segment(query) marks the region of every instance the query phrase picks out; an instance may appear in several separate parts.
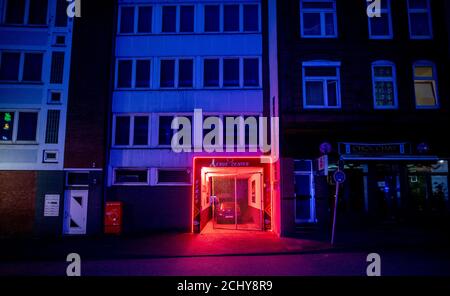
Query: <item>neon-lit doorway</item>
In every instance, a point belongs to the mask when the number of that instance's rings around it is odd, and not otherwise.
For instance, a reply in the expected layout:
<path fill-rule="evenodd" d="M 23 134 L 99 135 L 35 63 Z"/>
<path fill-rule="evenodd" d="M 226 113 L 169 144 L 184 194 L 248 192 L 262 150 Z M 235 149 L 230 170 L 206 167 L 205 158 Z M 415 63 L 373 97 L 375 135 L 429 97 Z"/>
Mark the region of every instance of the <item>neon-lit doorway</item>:
<path fill-rule="evenodd" d="M 271 165 L 267 163 L 262 163 L 260 157 L 250 158 L 222 158 L 194 158 L 192 214 L 193 223 L 192 228 L 193 232 L 199 233 L 206 228 L 208 232 L 216 230 L 245 230 L 260 231 L 272 229 L 272 198 Z"/>

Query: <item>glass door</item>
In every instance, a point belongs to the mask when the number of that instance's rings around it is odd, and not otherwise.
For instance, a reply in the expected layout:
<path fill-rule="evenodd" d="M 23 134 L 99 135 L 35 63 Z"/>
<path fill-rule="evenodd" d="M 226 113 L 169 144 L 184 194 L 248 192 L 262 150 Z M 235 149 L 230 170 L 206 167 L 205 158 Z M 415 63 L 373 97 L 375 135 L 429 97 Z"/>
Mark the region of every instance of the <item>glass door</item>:
<path fill-rule="evenodd" d="M 221 176 L 217 176 L 212 178 L 212 194 L 214 197 L 212 202 L 213 210 L 213 229 L 236 229 L 236 217 L 240 214 L 236 206 L 236 195 L 237 179 L 235 175 L 225 175 Z"/>

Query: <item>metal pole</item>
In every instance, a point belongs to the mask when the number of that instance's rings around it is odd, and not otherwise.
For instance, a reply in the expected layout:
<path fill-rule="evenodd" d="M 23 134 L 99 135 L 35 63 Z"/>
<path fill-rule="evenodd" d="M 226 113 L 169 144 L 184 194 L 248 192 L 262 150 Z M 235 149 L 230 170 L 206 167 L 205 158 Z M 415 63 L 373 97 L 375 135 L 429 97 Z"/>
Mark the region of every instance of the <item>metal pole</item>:
<path fill-rule="evenodd" d="M 332 233 L 331 244 L 334 245 L 335 237 L 336 220 L 337 214 L 338 200 L 340 183 L 336 182 L 335 200 L 334 211 L 333 220 Z"/>

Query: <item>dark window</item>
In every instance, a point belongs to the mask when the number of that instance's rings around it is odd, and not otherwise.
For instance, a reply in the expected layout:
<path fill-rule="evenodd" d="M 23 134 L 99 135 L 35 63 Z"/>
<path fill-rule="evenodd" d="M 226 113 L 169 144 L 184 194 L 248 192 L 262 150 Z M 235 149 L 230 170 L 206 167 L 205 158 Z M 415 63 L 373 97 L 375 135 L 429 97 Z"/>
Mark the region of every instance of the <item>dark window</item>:
<path fill-rule="evenodd" d="M 162 12 L 162 32 L 167 33 L 172 33 L 176 32 L 176 6 L 164 6 Z"/>
<path fill-rule="evenodd" d="M 47 24 L 47 20 L 48 2 L 47 0 L 30 0 L 29 15 L 28 23 L 34 25 L 45 25 Z"/>
<path fill-rule="evenodd" d="M 120 60 L 118 63 L 118 78 L 117 87 L 120 88 L 130 88 L 132 85 L 131 81 L 132 77 L 132 61 L 130 60 Z"/>
<path fill-rule="evenodd" d="M 259 80 L 259 59 L 253 58 L 249 58 L 251 59 L 244 59 L 244 86 L 258 86 L 260 85 Z"/>
<path fill-rule="evenodd" d="M 219 32 L 220 28 L 220 6 L 218 5 L 206 5 L 205 8 L 205 18 L 204 22 L 205 26 L 204 31 L 207 32 Z"/>
<path fill-rule="evenodd" d="M 67 185 L 76 186 L 85 186 L 89 185 L 89 173 L 69 172 L 67 175 Z"/>
<path fill-rule="evenodd" d="M 239 5 L 225 5 L 224 8 L 224 31 L 227 32 L 233 31 L 231 32 L 239 31 L 240 19 L 239 15 L 240 15 L 239 11 L 240 9 Z"/>
<path fill-rule="evenodd" d="M 24 23 L 25 11 L 25 0 L 8 0 L 6 3 L 6 9 L 5 22 L 8 24 L 22 24 Z"/>
<path fill-rule="evenodd" d="M 239 59 L 224 59 L 223 63 L 223 72 L 224 70 L 223 78 L 223 82 L 224 86 L 228 87 L 235 86 L 239 86 L 240 82 L 239 79 Z"/>
<path fill-rule="evenodd" d="M 1 52 L 0 73 L 0 80 L 5 81 L 17 81 L 19 80 L 19 76 L 20 58 L 21 54 L 19 53 L 15 53 L 3 52 L 2 54 Z"/>
<path fill-rule="evenodd" d="M 174 118 L 175 117 L 169 116 L 160 116 L 159 121 L 159 136 L 158 134 L 159 141 L 159 145 L 171 145 L 172 138 L 175 131 L 171 128 L 171 124 Z"/>
<path fill-rule="evenodd" d="M 14 116 L 15 116 L 14 112 L 0 112 L 0 141 L 12 141 L 13 134 L 14 120 Z"/>
<path fill-rule="evenodd" d="M 175 75 L 175 60 L 161 60 L 160 81 L 160 87 L 174 87 L 175 85 L 174 79 Z"/>
<path fill-rule="evenodd" d="M 64 52 L 53 52 L 52 54 L 51 73 L 50 82 L 56 84 L 60 84 L 63 82 L 64 64 L 64 60 L 65 56 Z"/>
<path fill-rule="evenodd" d="M 258 5 L 244 5 L 244 31 L 259 31 L 259 10 Z"/>
<path fill-rule="evenodd" d="M 190 183 L 190 175 L 188 171 L 186 170 L 164 170 L 160 169 L 159 171 L 158 169 L 158 183 L 177 183 L 186 184 Z"/>
<path fill-rule="evenodd" d="M 116 170 L 115 171 L 115 184 L 128 183 L 140 183 L 147 184 L 148 182 L 148 174 L 147 169 L 139 170 L 132 170 L 118 169 Z"/>
<path fill-rule="evenodd" d="M 38 114 L 35 112 L 20 112 L 19 114 L 19 118 L 17 136 L 17 141 L 36 141 L 36 137 L 37 123 Z"/>
<path fill-rule="evenodd" d="M 67 1 L 65 0 L 57 0 L 56 12 L 55 21 L 55 26 L 58 27 L 66 27 L 67 25 L 68 18 L 67 13 Z"/>
<path fill-rule="evenodd" d="M 56 144 L 58 143 L 59 133 L 60 111 L 58 110 L 48 110 L 47 117 L 46 133 L 45 142 L 47 144 Z"/>
<path fill-rule="evenodd" d="M 141 33 L 151 33 L 152 31 L 152 7 L 148 6 L 143 6 L 145 7 L 139 7 L 138 26 L 138 32 Z"/>
<path fill-rule="evenodd" d="M 39 53 L 26 53 L 25 56 L 23 74 L 23 81 L 36 81 L 38 82 L 42 80 L 42 72 L 43 54 Z"/>
<path fill-rule="evenodd" d="M 180 9 L 180 32 L 194 32 L 194 6 L 181 6 Z"/>
<path fill-rule="evenodd" d="M 115 138 L 115 145 L 129 145 L 130 127 L 130 117 L 128 116 L 118 116 L 116 117 Z"/>
<path fill-rule="evenodd" d="M 141 88 L 146 88 L 150 87 L 150 78 L 151 64 L 150 60 L 137 60 L 136 63 L 136 87 Z"/>
<path fill-rule="evenodd" d="M 219 85 L 219 59 L 205 59 L 204 62 L 204 86 L 207 87 L 218 87 Z"/>
<path fill-rule="evenodd" d="M 133 33 L 134 31 L 134 14 L 135 8 L 133 7 L 122 7 L 121 10 L 120 29 L 120 33 Z"/>
<path fill-rule="evenodd" d="M 148 116 L 136 116 L 134 119 L 134 136 L 133 145 L 148 145 L 148 130 L 149 120 Z"/>
<path fill-rule="evenodd" d="M 179 87 L 193 87 L 193 60 L 191 59 L 183 59 L 179 60 Z"/>

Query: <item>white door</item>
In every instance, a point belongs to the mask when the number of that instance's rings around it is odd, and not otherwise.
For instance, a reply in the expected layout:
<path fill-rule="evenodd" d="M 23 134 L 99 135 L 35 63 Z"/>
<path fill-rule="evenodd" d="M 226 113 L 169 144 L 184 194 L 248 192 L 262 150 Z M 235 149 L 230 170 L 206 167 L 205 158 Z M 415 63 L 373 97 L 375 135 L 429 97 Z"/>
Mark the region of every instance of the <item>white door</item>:
<path fill-rule="evenodd" d="M 67 190 L 65 196 L 64 226 L 64 234 L 86 234 L 86 230 L 88 199 L 88 190 Z"/>

